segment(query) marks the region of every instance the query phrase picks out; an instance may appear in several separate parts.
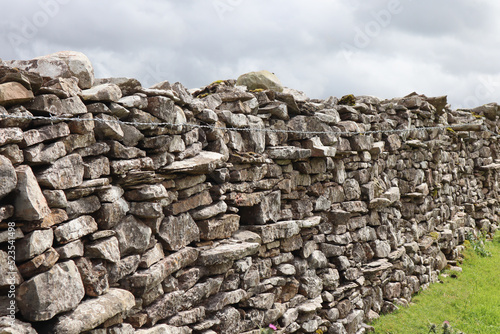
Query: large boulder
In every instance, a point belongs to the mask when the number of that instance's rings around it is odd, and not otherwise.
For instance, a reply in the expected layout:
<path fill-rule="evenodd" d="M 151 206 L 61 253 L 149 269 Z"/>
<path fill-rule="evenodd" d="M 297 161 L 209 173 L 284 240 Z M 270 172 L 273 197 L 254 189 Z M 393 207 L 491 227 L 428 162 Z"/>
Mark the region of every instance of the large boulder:
<path fill-rule="evenodd" d="M 79 82 L 78 84 L 81 89 L 87 89 L 93 86 L 94 80 L 94 71 L 91 63 L 87 56 L 80 52 L 70 51 L 63 51 L 35 58 L 31 60 L 21 60 L 5 61 L 6 65 L 24 70 L 28 70 L 39 74 L 43 77 L 57 78 L 61 77 L 65 78 L 74 77 L 78 78 Z"/>
<path fill-rule="evenodd" d="M 238 85 L 247 86 L 248 90 L 263 89 L 267 89 L 276 91 L 281 92 L 283 91 L 283 87 L 280 81 L 277 76 L 270 72 L 266 70 L 261 70 L 263 71 L 251 72 L 242 75 L 238 77 L 236 84 Z"/>

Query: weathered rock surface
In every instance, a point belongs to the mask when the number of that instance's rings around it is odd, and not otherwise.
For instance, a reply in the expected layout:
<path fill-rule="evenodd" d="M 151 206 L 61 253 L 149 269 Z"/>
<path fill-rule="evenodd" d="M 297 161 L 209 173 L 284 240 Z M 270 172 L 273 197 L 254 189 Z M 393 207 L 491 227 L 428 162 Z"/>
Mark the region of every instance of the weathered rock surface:
<path fill-rule="evenodd" d="M 116 315 L 129 310 L 135 305 L 135 300 L 133 295 L 126 290 L 112 288 L 105 294 L 93 299 L 89 299 L 83 302 L 74 310 L 58 318 L 56 323 L 52 328 L 52 333 L 81 333 L 93 329 L 106 321 Z"/>
<path fill-rule="evenodd" d="M 51 319 L 57 314 L 70 310 L 76 307 L 84 297 L 84 288 L 77 268 L 73 261 L 57 263 L 52 269 L 44 273 L 38 275 L 20 285 L 16 296 L 16 300 L 22 315 L 26 319 L 30 321 L 43 321 Z"/>

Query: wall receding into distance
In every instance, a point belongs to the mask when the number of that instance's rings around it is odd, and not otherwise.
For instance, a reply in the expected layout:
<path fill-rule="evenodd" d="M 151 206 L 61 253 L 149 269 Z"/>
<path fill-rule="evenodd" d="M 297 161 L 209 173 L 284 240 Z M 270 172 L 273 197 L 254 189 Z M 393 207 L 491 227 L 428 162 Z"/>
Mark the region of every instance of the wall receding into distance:
<path fill-rule="evenodd" d="M 469 233 L 494 232 L 498 226 L 499 152 L 498 105 L 492 104 L 469 110 L 452 110 L 444 97 L 431 98 L 416 94 L 384 101 L 366 96 L 312 100 L 297 90 L 282 87 L 277 78 L 269 72 L 249 73 L 235 80 L 218 81 L 197 90 L 188 90 L 179 83 L 163 82 L 146 89 L 136 80 L 123 78 L 95 79 L 89 60 L 81 53 L 63 52 L 28 61 L 0 62 L 0 317 L 0 331 L 10 326 L 11 333 L 240 333 L 259 333 L 259 328 L 274 324 L 280 333 L 366 333 L 370 321 L 409 302 L 413 294 L 437 281 L 440 270 L 459 261 L 462 244 Z"/>

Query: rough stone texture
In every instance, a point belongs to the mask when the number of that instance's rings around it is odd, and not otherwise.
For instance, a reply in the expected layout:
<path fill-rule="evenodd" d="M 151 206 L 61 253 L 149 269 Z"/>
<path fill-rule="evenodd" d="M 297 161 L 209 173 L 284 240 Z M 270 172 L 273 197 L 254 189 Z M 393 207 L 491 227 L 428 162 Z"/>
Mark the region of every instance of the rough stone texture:
<path fill-rule="evenodd" d="M 80 238 L 86 235 L 97 231 L 98 227 L 93 217 L 89 216 L 82 216 L 75 219 L 69 221 L 65 223 L 61 224 L 54 229 L 54 233 L 56 240 L 60 243 L 66 243 Z"/>
<path fill-rule="evenodd" d="M 200 241 L 200 233 L 198 227 L 192 218 L 187 212 L 178 216 L 168 216 L 163 219 L 158 233 L 160 237 L 165 243 L 167 250 L 178 250 L 184 247 L 194 241 Z"/>
<path fill-rule="evenodd" d="M 17 82 L 9 82 L 0 84 L 0 105 L 6 106 L 18 104 L 30 101 L 34 98 L 33 94 L 30 90 L 26 89 L 23 85 Z"/>
<path fill-rule="evenodd" d="M 17 174 L 15 169 L 12 164 L 12 163 L 9 159 L 2 155 L 0 155 L 0 178 L 3 182 L 0 182 L 0 200 L 16 188 L 17 182 Z"/>
<path fill-rule="evenodd" d="M 139 220 L 132 215 L 128 215 L 114 228 L 119 244 L 119 248 L 122 255 L 127 255 L 131 253 L 143 253 L 146 249 L 148 247 L 151 235 L 151 228 L 147 226 Z"/>
<path fill-rule="evenodd" d="M 128 291 L 121 289 L 110 289 L 106 294 L 102 295 L 97 298 L 84 301 L 74 310 L 58 318 L 56 323 L 52 329 L 52 333 L 80 333 L 90 330 L 94 328 L 116 315 L 129 310 L 135 305 L 135 300 L 133 295 Z"/>
<path fill-rule="evenodd" d="M 283 91 L 283 87 L 279 79 L 272 73 L 265 70 L 255 72 L 250 72 L 240 76 L 237 80 L 237 85 L 247 86 L 248 90 L 263 89 L 269 89 L 281 92 Z"/>
<path fill-rule="evenodd" d="M 52 246 L 54 235 L 53 231 L 49 229 L 44 230 L 36 230 L 26 235 L 16 243 L 16 261 L 24 261 L 32 258 L 44 252 L 50 247 Z"/>
<path fill-rule="evenodd" d="M 83 161 L 80 155 L 76 154 L 72 154 L 57 160 L 51 167 L 50 167 L 37 174 L 37 179 L 41 186 L 42 185 L 54 189 L 66 189 L 78 186 L 83 182 L 84 169 L 83 165 Z"/>
<path fill-rule="evenodd" d="M 80 302 L 84 296 L 85 291 L 77 268 L 73 261 L 57 263 L 51 270 L 36 276 L 20 285 L 17 292 L 16 300 L 22 315 L 26 319 L 30 321 L 44 321 L 53 318 L 56 314 L 70 310 L 76 307 Z"/>

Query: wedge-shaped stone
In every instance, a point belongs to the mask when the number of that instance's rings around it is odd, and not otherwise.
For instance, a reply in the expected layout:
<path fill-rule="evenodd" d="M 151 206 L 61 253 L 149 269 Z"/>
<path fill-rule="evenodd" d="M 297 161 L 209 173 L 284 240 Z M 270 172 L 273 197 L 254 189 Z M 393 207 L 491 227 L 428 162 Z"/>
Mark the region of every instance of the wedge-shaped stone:
<path fill-rule="evenodd" d="M 130 310 L 135 304 L 135 297 L 129 292 L 122 289 L 112 288 L 107 293 L 96 298 L 89 299 L 83 302 L 74 310 L 58 318 L 56 323 L 52 328 L 51 333 L 58 334 L 79 333 L 88 331 L 98 326 L 116 315 Z"/>
<path fill-rule="evenodd" d="M 174 202 L 168 209 L 165 213 L 169 212 L 168 213 L 173 215 L 177 215 L 188 211 L 200 207 L 208 205 L 212 203 L 212 199 L 208 190 L 203 192 L 195 195 L 185 199 L 178 201 Z"/>
<path fill-rule="evenodd" d="M 201 251 L 198 260 L 198 264 L 207 266 L 210 265 L 215 265 L 225 263 L 243 258 L 244 257 L 257 253 L 260 246 L 260 244 L 256 243 L 240 242 L 242 243 L 236 243 L 220 245 L 214 248 L 206 250 Z"/>
<path fill-rule="evenodd" d="M 45 145 L 41 143 L 37 145 L 32 146 L 24 150 L 24 160 L 33 164 L 43 164 L 52 163 L 58 159 L 63 157 L 67 154 L 65 146 L 63 142 L 59 141 L 48 145 Z"/>
<path fill-rule="evenodd" d="M 24 144 L 27 146 L 31 146 L 45 141 L 53 140 L 59 138 L 69 136 L 70 132 L 69 126 L 65 123 L 57 123 L 59 124 L 49 125 L 36 129 L 29 130 L 24 132 L 23 136 L 24 140 Z"/>
<path fill-rule="evenodd" d="M 17 127 L 13 127 L 15 128 L 4 128 L 0 129 L 0 146 L 13 143 L 18 143 L 22 141 L 23 141 L 23 131 L 19 128 Z"/>
<path fill-rule="evenodd" d="M 25 261 L 43 253 L 52 246 L 54 235 L 52 229 L 47 229 L 45 230 L 36 230 L 28 234 L 23 238 L 16 242 L 16 261 Z"/>
<path fill-rule="evenodd" d="M 50 167 L 37 174 L 37 179 L 40 185 L 55 189 L 66 189 L 78 186 L 83 182 L 84 169 L 82 157 L 77 154 L 72 154 L 57 160 L 57 161 Z"/>
<path fill-rule="evenodd" d="M 124 133 L 122 129 L 118 123 L 115 122 L 119 119 L 117 117 L 105 114 L 99 114 L 95 116 L 95 133 L 98 138 L 103 139 L 107 139 L 120 140 L 124 138 Z"/>
<path fill-rule="evenodd" d="M 261 235 L 262 241 L 264 243 L 269 243 L 277 239 L 283 239 L 292 237 L 300 232 L 300 227 L 297 221 L 284 221 L 276 223 L 258 226 L 251 226 L 245 227 L 250 230 L 256 232 Z"/>
<path fill-rule="evenodd" d="M 77 306 L 83 298 L 85 293 L 84 287 L 78 269 L 72 260 L 56 264 L 53 268 L 26 281 L 17 289 L 16 300 L 22 315 L 27 321 L 44 321 L 53 318 L 56 314 L 71 310 Z"/>
<path fill-rule="evenodd" d="M 224 155 L 215 152 L 203 151 L 196 156 L 182 161 L 176 161 L 171 164 L 167 166 L 162 168 L 162 172 L 173 173 L 201 174 L 206 174 L 210 173 L 218 167 L 223 161 Z"/>
<path fill-rule="evenodd" d="M 198 227 L 192 218 L 187 212 L 178 216 L 168 216 L 164 218 L 160 227 L 159 234 L 160 238 L 165 242 L 166 249 L 171 250 L 178 250 L 186 246 L 192 242 L 200 240 L 200 233 Z"/>
<path fill-rule="evenodd" d="M 277 160 L 292 160 L 303 159 L 311 157 L 311 149 L 304 149 L 291 146 L 278 146 L 267 149 L 267 153 L 269 158 Z"/>
<path fill-rule="evenodd" d="M 120 251 L 122 255 L 127 255 L 133 253 L 143 253 L 146 249 L 149 244 L 152 232 L 150 227 L 149 227 L 133 216 L 129 215 L 123 219 L 121 223 L 117 225 L 114 229 L 119 242 Z"/>
<path fill-rule="evenodd" d="M 19 104 L 30 101 L 34 98 L 33 92 L 27 89 L 21 84 L 17 82 L 8 82 L 0 84 L 0 105 L 6 106 L 11 105 Z"/>
<path fill-rule="evenodd" d="M 150 200 L 168 198 L 168 192 L 162 184 L 156 184 L 154 185 L 142 185 L 137 187 L 132 190 L 126 192 L 124 196 L 126 200 L 131 201 L 146 201 Z"/>
<path fill-rule="evenodd" d="M 93 217 L 89 216 L 82 216 L 65 223 L 61 224 L 55 228 L 54 232 L 56 239 L 59 243 L 67 243 L 74 240 L 78 239 L 86 235 L 97 231 L 98 227 Z"/>
<path fill-rule="evenodd" d="M 100 239 L 92 243 L 85 245 L 85 256 L 91 258 L 103 259 L 111 262 L 115 263 L 119 262 L 120 258 L 120 252 L 118 239 L 115 237 L 110 237 L 108 238 Z"/>
<path fill-rule="evenodd" d="M 58 116 L 63 115 L 67 112 L 66 111 L 62 104 L 60 98 L 53 94 L 45 94 L 41 95 L 37 95 L 33 101 L 25 105 L 26 108 L 31 111 L 43 112 Z"/>
<path fill-rule="evenodd" d="M 200 230 L 200 239 L 204 240 L 208 240 L 223 239 L 231 237 L 233 233 L 237 231 L 239 228 L 240 215 L 230 214 L 224 215 L 210 219 L 196 222 Z"/>
<path fill-rule="evenodd" d="M 55 249 L 50 247 L 46 252 L 35 257 L 29 261 L 22 264 L 18 266 L 18 268 L 24 278 L 27 279 L 32 277 L 40 273 L 44 272 L 48 270 L 54 266 L 58 260 L 60 256 Z"/>
<path fill-rule="evenodd" d="M 17 182 L 17 175 L 16 170 L 13 166 L 11 161 L 7 157 L 0 155 L 0 200 L 16 188 Z"/>
<path fill-rule="evenodd" d="M 117 85 L 109 83 L 98 85 L 93 87 L 82 91 L 82 96 L 83 100 L 88 101 L 100 101 L 117 102 L 122 96 L 121 89 Z"/>
<path fill-rule="evenodd" d="M 227 205 L 224 201 L 220 201 L 216 203 L 202 208 L 197 209 L 193 209 L 190 213 L 193 219 L 196 220 L 202 220 L 211 218 L 217 216 L 218 214 L 225 213 L 227 210 Z"/>
<path fill-rule="evenodd" d="M 198 259 L 198 249 L 186 247 L 164 258 L 146 270 L 138 271 L 129 276 L 125 277 L 120 283 L 126 289 L 132 291 L 135 295 L 139 296 L 146 291 L 162 282 L 166 278 L 173 273 L 193 263 Z M 138 266 L 139 261 L 138 259 L 137 264 Z"/>
<path fill-rule="evenodd" d="M 207 300 L 206 305 L 207 310 L 212 311 L 217 311 L 223 309 L 227 305 L 235 304 L 239 302 L 247 296 L 247 292 L 242 289 L 226 292 L 221 292 Z"/>

